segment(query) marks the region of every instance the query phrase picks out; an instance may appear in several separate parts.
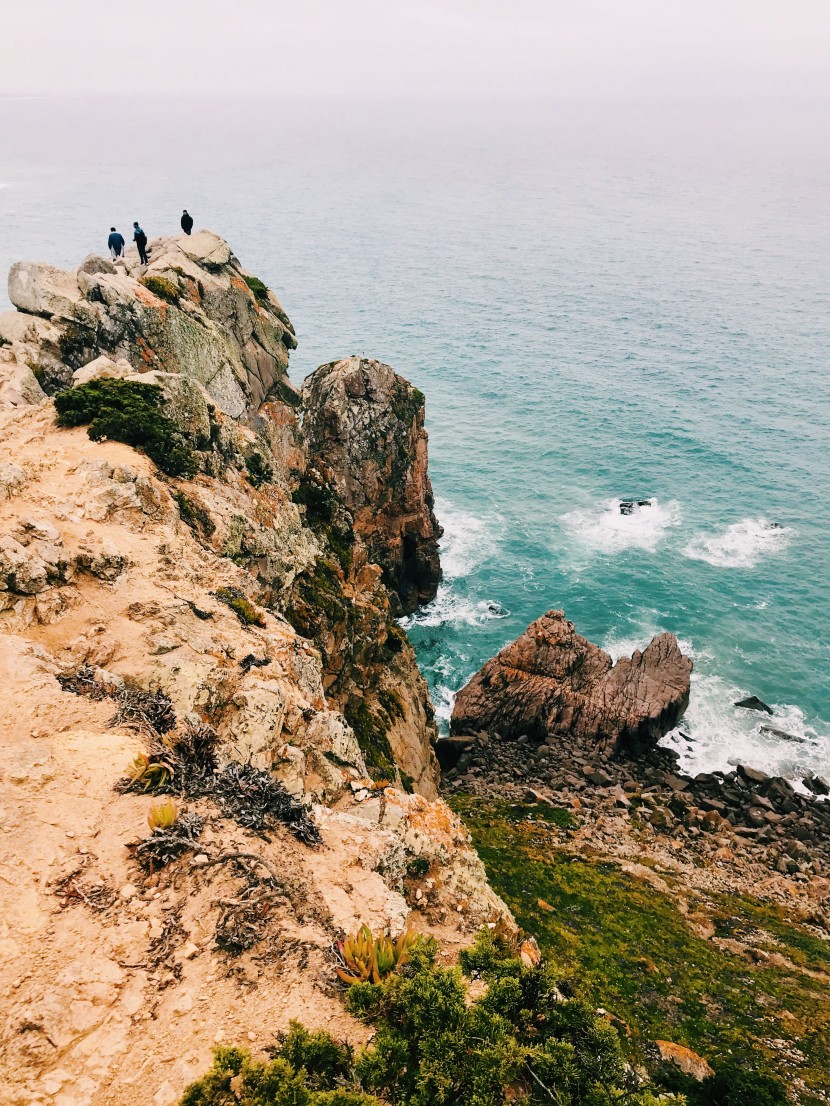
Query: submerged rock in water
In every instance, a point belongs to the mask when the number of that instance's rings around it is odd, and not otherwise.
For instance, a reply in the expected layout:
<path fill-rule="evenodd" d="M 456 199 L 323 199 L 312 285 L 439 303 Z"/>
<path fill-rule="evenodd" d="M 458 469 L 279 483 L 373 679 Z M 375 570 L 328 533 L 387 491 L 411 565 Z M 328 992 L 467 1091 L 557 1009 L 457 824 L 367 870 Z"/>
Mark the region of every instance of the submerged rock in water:
<path fill-rule="evenodd" d="M 441 577 L 438 544 L 442 531 L 433 512 L 433 494 L 427 471 L 427 434 L 424 428 L 424 394 L 382 362 L 352 357 L 319 367 L 306 381 L 303 388 L 304 427 L 312 460 L 323 469 L 354 519 L 354 528 L 364 540 L 370 559 L 382 567 L 384 582 L 398 597 L 402 613 L 409 613 L 435 597 Z"/>
<path fill-rule="evenodd" d="M 800 736 L 791 734 L 778 728 L 765 725 L 759 727 L 759 732 L 767 734 L 786 741 L 802 743 L 805 739 Z"/>
<path fill-rule="evenodd" d="M 633 514 L 637 508 L 651 506 L 653 500 L 647 499 L 645 500 L 621 500 L 619 506 L 620 514 L 626 516 Z"/>
<path fill-rule="evenodd" d="M 607 742 L 617 749 L 635 751 L 652 747 L 679 722 L 688 704 L 692 661 L 683 655 L 673 634 L 665 633 L 656 636 L 645 650 L 614 663 L 607 653 L 578 634 L 561 611 L 550 611 L 532 623 L 521 636 L 484 665 L 456 697 L 451 729 L 458 734 L 493 729 L 509 740 L 526 734 L 540 741 L 555 735 L 588 743 Z"/>
<path fill-rule="evenodd" d="M 753 710 L 766 713 L 770 715 L 774 713 L 773 709 L 758 697 L 753 695 L 736 702 L 734 705 L 736 707 Z"/>

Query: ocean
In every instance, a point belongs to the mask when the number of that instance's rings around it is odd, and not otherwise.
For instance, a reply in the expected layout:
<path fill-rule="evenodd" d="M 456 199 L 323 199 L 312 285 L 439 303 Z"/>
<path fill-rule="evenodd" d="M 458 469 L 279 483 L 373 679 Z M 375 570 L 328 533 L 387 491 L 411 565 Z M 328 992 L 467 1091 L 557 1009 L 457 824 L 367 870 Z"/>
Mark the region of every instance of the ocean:
<path fill-rule="evenodd" d="M 548 608 L 563 608 L 581 633 L 618 656 L 671 629 L 695 659 L 691 704 L 680 728 L 666 738 L 688 771 L 724 769 L 739 761 L 798 779 L 807 771 L 830 774 L 830 208 L 830 115 L 821 107 L 764 103 L 295 104 L 257 100 L 64 100 L 0 99 L 0 269 L 21 257 L 74 267 L 89 251 L 105 252 L 108 227 L 140 221 L 149 235 L 176 232 L 181 208 L 228 239 L 245 266 L 276 290 L 298 331 L 291 376 L 297 381 L 321 363 L 356 352 L 385 360 L 426 392 L 432 478 L 443 536 L 444 581 L 434 603 L 405 621 L 445 729 L 454 693 L 480 665 Z M 750 693 L 774 705 L 773 719 L 732 705 Z M 625 516 L 618 506 L 626 499 L 650 501 Z"/>

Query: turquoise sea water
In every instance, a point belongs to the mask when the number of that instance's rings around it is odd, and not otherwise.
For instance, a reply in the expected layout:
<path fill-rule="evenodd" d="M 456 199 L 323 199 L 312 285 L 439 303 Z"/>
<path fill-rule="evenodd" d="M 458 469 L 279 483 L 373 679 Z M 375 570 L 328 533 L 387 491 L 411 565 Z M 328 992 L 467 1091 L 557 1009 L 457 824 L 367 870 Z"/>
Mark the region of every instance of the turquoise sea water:
<path fill-rule="evenodd" d="M 0 268 L 21 256 L 71 266 L 92 250 L 104 251 L 108 226 L 140 220 L 150 236 L 174 231 L 182 207 L 230 240 L 242 262 L 276 289 L 298 330 L 293 378 L 335 357 L 362 352 L 389 362 L 427 393 L 431 471 L 442 524 L 445 579 L 436 602 L 407 622 L 444 724 L 454 692 L 480 664 L 549 607 L 563 607 L 582 633 L 618 654 L 645 643 L 660 628 L 674 631 L 695 657 L 692 701 L 681 733 L 669 736 L 690 768 L 724 767 L 738 759 L 795 776 L 807 769 L 830 773 L 830 213 L 830 128 L 826 112 L 803 107 L 607 104 L 355 108 L 233 102 L 95 102 L 0 100 Z M 776 720 L 734 709 L 733 700 L 751 692 L 776 705 Z M 619 514 L 619 499 L 652 499 L 629 517 Z M 791 742 L 759 730 L 767 722 L 795 737 Z"/>

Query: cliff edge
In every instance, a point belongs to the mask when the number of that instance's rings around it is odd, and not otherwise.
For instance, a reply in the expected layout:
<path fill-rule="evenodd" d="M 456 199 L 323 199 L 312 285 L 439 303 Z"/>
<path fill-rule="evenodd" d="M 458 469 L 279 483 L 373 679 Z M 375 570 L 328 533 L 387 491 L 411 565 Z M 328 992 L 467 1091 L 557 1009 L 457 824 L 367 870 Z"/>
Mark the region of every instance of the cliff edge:
<path fill-rule="evenodd" d="M 217 1040 L 244 1040 L 295 1015 L 359 1042 L 366 1031 L 344 1013 L 336 994 L 330 950 L 335 936 L 362 923 L 399 933 L 408 923 L 456 945 L 483 921 L 506 915 L 458 818 L 438 799 L 432 707 L 411 646 L 395 621 L 392 602 L 330 461 L 324 474 L 308 457 L 313 415 L 298 419 L 298 394 L 286 375 L 294 331 L 274 295 L 241 268 L 222 238 L 207 233 L 152 242 L 149 268 L 91 257 L 73 274 L 38 265 L 15 265 L 9 282 L 16 311 L 0 317 L 0 653 L 7 710 L 0 788 L 3 834 L 0 838 L 0 993 L 3 997 L 2 1074 L 8 1102 L 79 1105 L 145 1101 L 167 1106 L 206 1065 Z M 425 479 L 417 449 L 401 463 Z"/>

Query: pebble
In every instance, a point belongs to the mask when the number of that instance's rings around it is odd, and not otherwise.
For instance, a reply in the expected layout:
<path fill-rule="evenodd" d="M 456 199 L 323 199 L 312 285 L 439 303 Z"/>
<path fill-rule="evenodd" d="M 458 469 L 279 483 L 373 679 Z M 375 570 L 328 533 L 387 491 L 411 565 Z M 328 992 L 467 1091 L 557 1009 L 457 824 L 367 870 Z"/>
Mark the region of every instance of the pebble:
<path fill-rule="evenodd" d="M 132 883 L 127 883 L 121 887 L 119 894 L 120 898 L 126 902 L 130 901 L 137 895 L 137 888 Z"/>

